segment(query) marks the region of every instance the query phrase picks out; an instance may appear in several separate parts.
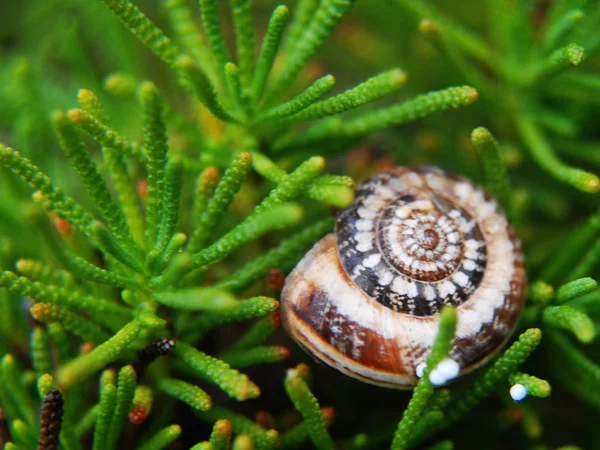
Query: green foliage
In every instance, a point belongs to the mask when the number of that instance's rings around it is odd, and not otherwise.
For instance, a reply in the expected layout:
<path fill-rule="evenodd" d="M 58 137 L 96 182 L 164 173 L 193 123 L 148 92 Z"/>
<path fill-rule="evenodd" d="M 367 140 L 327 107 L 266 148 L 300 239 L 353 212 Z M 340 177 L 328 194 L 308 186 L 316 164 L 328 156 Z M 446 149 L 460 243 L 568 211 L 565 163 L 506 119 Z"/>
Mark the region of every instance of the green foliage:
<path fill-rule="evenodd" d="M 595 441 L 594 433 L 566 430 L 560 443 L 541 429 L 551 427 L 550 391 L 564 388 L 593 408 L 600 409 L 600 368 L 596 360 L 600 298 L 596 281 L 600 264 L 600 214 L 592 194 L 599 190 L 600 145 L 593 120 L 600 112 L 599 50 L 600 7 L 587 0 L 542 2 L 490 0 L 460 4 L 414 1 L 299 0 L 288 6 L 265 1 L 109 0 L 52 2 L 33 0 L 21 8 L 9 1 L 0 19 L 0 311 L 0 448 L 28 450 L 57 436 L 63 449 L 167 448 L 171 443 L 192 449 L 361 448 L 506 448 L 505 433 L 525 448 L 558 448 L 566 438 L 586 449 Z M 424 375 L 411 396 L 347 384 L 339 375 L 316 370 L 313 384 L 306 364 L 282 372 L 301 356 L 279 330 L 278 299 L 284 277 L 316 241 L 335 228 L 330 208 L 343 209 L 352 203 L 355 183 L 350 175 L 360 180 L 391 163 L 434 164 L 482 181 L 503 206 L 524 245 L 531 286 L 517 337 L 487 366 L 463 381 L 440 388 L 431 383 L 430 374 L 448 354 L 456 328 L 456 311 L 445 308 Z M 518 384 L 538 400 L 520 405 L 522 432 L 516 431 L 510 402 L 481 402 L 495 394 L 506 401 L 510 386 Z M 45 428 L 51 392 L 65 399 L 58 426 Z M 462 425 L 481 413 L 486 435 L 456 432 Z M 542 351 L 520 372 L 523 363 L 539 344 Z M 155 343 L 175 341 L 175 348 L 159 349 Z M 389 397 L 394 407 L 376 407 Z M 254 399 L 241 409 L 236 403 Z"/>
<path fill-rule="evenodd" d="M 325 422 L 318 401 L 311 392 L 301 372 L 293 369 L 288 371 L 285 382 L 286 391 L 296 408 L 303 416 L 305 425 L 308 433 L 316 448 L 321 449 L 334 449 L 333 442 L 325 426 Z"/>
<path fill-rule="evenodd" d="M 415 388 L 410 401 L 397 428 L 391 447 L 398 450 L 406 448 L 408 440 L 417 421 L 422 418 L 430 398 L 433 394 L 434 390 L 434 386 L 430 379 L 430 375 L 435 368 L 443 359 L 447 357 L 452 345 L 455 335 L 457 316 L 456 309 L 447 307 L 440 312 L 438 332 L 430 353 L 427 359 L 425 370 L 421 379 Z"/>

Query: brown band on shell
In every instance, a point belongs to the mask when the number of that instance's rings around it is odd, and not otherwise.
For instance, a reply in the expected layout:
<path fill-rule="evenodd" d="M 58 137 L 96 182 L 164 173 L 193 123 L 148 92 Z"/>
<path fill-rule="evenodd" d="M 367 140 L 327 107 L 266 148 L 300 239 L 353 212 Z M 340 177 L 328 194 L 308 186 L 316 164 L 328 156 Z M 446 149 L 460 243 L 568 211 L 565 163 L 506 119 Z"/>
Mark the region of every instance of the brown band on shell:
<path fill-rule="evenodd" d="M 349 357 L 363 365 L 379 371 L 394 373 L 402 372 L 406 367 L 401 359 L 395 340 L 384 338 L 375 331 L 362 327 L 339 313 L 328 297 L 326 293 L 313 286 L 302 293 L 307 296 L 293 305 L 293 311 L 298 319 L 303 321 L 320 340 L 326 345 L 330 345 L 343 355 Z M 324 320 L 315 320 L 319 316 Z"/>

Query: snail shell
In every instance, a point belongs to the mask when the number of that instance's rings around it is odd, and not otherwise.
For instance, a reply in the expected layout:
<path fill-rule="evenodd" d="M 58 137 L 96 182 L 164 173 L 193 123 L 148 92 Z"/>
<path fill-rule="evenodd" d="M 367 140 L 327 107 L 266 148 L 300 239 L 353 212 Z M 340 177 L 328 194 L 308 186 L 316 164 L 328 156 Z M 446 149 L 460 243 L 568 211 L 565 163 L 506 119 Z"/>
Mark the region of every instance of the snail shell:
<path fill-rule="evenodd" d="M 459 365 L 459 377 L 483 364 L 502 347 L 513 330 L 524 302 L 527 283 L 521 246 L 498 203 L 469 180 L 433 167 L 399 167 L 391 171 L 378 174 L 359 187 L 354 204 L 339 214 L 335 232 L 326 236 L 309 251 L 287 278 L 282 293 L 282 317 L 284 325 L 293 338 L 314 357 L 345 374 L 369 383 L 394 388 L 410 388 L 418 382 L 417 368 L 425 362 L 437 332 L 440 310 L 445 305 L 456 305 L 458 317 L 456 336 L 449 356 Z"/>

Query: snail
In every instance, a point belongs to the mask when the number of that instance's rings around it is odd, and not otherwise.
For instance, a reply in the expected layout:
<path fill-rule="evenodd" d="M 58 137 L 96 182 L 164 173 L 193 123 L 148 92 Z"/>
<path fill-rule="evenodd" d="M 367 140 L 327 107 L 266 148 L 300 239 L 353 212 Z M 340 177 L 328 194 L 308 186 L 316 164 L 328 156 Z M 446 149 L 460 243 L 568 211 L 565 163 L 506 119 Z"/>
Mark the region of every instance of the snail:
<path fill-rule="evenodd" d="M 338 215 L 335 232 L 324 237 L 307 253 L 286 279 L 281 296 L 282 324 L 296 342 L 316 359 L 351 377 L 380 386 L 403 389 L 412 388 L 418 381 L 437 332 L 440 310 L 445 305 L 455 305 L 458 319 L 455 339 L 449 355 L 452 377 L 461 377 L 487 362 L 506 342 L 514 329 L 525 299 L 527 281 L 521 245 L 498 203 L 471 181 L 435 167 L 398 167 L 388 172 L 379 173 L 358 187 L 354 203 Z"/>

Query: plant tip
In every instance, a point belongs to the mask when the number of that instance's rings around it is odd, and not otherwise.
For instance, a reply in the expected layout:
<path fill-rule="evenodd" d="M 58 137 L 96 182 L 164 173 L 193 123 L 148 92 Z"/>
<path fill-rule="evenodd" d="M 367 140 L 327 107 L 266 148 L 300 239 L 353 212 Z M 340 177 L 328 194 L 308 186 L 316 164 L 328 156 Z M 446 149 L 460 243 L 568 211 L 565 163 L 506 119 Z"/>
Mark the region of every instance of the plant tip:
<path fill-rule="evenodd" d="M 75 109 L 70 109 L 67 114 L 69 119 L 73 122 L 77 123 L 81 122 L 85 113 L 84 111 L 80 109 L 74 108 Z"/>
<path fill-rule="evenodd" d="M 471 138 L 474 144 L 478 145 L 492 141 L 493 137 L 487 128 L 483 127 L 478 127 L 472 131 Z"/>

